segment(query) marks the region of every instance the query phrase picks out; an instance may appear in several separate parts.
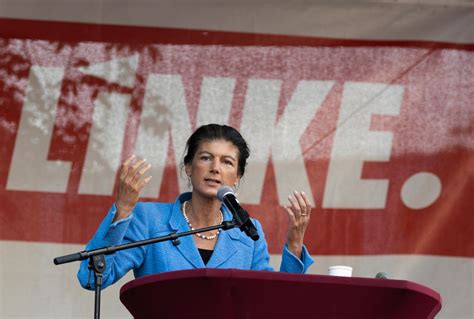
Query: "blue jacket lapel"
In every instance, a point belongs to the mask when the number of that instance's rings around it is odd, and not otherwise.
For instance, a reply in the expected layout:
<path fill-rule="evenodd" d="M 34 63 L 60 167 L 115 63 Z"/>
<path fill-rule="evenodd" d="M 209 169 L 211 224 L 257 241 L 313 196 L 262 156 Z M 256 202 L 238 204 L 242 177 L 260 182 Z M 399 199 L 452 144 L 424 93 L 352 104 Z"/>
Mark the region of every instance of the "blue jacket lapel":
<path fill-rule="evenodd" d="M 216 268 L 228 260 L 238 251 L 234 241 L 239 239 L 240 235 L 240 231 L 232 230 L 228 231 L 221 231 L 218 238 L 214 251 L 207 265 L 208 268 Z M 184 258 L 190 262 L 195 268 L 205 268 L 206 266 L 203 262 L 192 236 L 185 236 L 180 238 L 181 243 L 177 247 L 178 251 L 182 254 Z M 185 193 L 178 198 L 173 206 L 170 221 L 170 228 L 177 232 L 182 232 L 190 230 L 182 215 L 180 203 L 191 198 L 190 193 Z M 223 206 L 224 220 L 231 220 L 233 215 Z"/>
<path fill-rule="evenodd" d="M 227 231 L 221 231 L 218 238 L 214 251 L 207 265 L 208 268 L 216 268 L 225 262 L 233 256 L 237 252 L 237 248 L 233 240 L 238 240 L 240 236 L 240 232 L 231 229 Z M 224 220 L 232 220 L 232 216 L 225 206 L 221 207 L 223 214 Z"/>
<path fill-rule="evenodd" d="M 191 235 L 179 238 L 181 243 L 176 246 L 178 250 L 183 256 L 187 260 L 196 268 L 204 268 L 205 266 L 200 255 L 193 239 Z M 172 214 L 170 220 L 170 226 L 174 231 L 179 232 L 189 231 L 189 228 L 187 224 L 182 215 L 180 204 L 180 199 L 185 200 L 181 195 L 177 200 L 173 206 Z"/>
<path fill-rule="evenodd" d="M 234 243 L 234 238 L 235 240 L 236 233 L 232 231 L 222 231 L 220 234 L 212 255 L 207 265 L 208 268 L 216 268 L 225 262 L 233 256 L 237 252 L 237 248 Z M 239 236 L 238 232 L 236 236 Z"/>

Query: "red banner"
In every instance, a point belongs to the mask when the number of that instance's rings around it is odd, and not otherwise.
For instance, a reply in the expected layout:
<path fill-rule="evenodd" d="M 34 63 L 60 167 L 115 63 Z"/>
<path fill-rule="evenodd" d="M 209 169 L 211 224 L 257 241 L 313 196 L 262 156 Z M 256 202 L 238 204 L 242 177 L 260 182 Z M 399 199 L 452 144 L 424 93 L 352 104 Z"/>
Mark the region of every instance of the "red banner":
<path fill-rule="evenodd" d="M 117 171 L 122 160 L 132 153 L 146 157 L 153 165 L 153 179 L 144 195 L 146 200 L 172 201 L 186 186 L 179 173 L 186 139 L 197 126 L 211 122 L 227 123 L 240 129 L 251 146 L 251 161 L 239 193 L 242 201 L 254 217 L 262 221 L 271 252 L 279 253 L 285 237 L 286 215 L 281 207 L 292 189 L 306 190 L 315 204 L 306 242 L 313 255 L 424 254 L 474 257 L 472 211 L 474 152 L 474 85 L 474 46 L 424 42 L 352 41 L 215 32 L 26 21 L 0 19 L 0 88 L 1 92 L 0 127 L 1 158 L 0 169 L 0 239 L 80 243 L 89 239 L 114 200 Z"/>

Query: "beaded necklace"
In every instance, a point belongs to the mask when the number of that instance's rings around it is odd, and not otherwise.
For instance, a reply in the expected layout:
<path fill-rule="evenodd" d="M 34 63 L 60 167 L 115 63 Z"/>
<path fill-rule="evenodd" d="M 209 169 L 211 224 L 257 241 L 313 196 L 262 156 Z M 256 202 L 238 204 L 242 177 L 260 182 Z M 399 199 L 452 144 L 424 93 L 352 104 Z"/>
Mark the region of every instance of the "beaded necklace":
<path fill-rule="evenodd" d="M 191 230 L 195 230 L 195 229 L 191 224 L 187 215 L 186 210 L 187 212 L 187 207 L 186 205 L 188 201 L 185 201 L 183 204 L 183 210 L 182 208 L 183 215 L 188 225 Z M 218 236 L 220 232 L 218 228 L 216 234 L 209 236 L 208 236 L 198 233 L 193 234 L 203 239 L 209 240 L 213 240 L 214 239 Z M 220 214 L 220 222 L 218 223 L 222 223 L 223 221 L 223 215 L 221 210 L 219 210 Z"/>

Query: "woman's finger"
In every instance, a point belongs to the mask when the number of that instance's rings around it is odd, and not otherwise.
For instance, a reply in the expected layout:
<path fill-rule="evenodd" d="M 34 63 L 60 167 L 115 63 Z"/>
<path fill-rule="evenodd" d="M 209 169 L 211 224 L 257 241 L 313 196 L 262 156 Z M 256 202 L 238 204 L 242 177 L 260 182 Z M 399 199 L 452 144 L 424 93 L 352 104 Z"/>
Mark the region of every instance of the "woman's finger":
<path fill-rule="evenodd" d="M 283 207 L 287 214 L 288 218 L 290 224 L 295 224 L 296 220 L 295 214 L 294 213 L 292 209 L 288 206 L 283 206 Z"/>
<path fill-rule="evenodd" d="M 126 161 L 122 163 L 121 167 L 120 178 L 124 180 L 127 175 L 130 167 L 130 165 L 136 156 L 134 154 L 130 156 Z"/>
<path fill-rule="evenodd" d="M 136 182 L 137 178 L 136 178 L 139 173 L 139 171 L 144 163 L 146 163 L 146 159 L 141 159 L 132 164 L 128 170 L 127 174 L 124 179 L 125 182 L 129 184 Z"/>
<path fill-rule="evenodd" d="M 145 173 L 151 168 L 151 164 L 147 163 L 144 162 L 143 164 L 139 169 L 134 176 L 132 180 L 132 183 L 138 183 L 142 180 Z"/>
<path fill-rule="evenodd" d="M 311 204 L 305 192 L 303 192 L 302 190 L 301 195 L 306 205 L 306 210 L 308 215 L 310 215 L 312 207 L 311 208 Z"/>
<path fill-rule="evenodd" d="M 296 199 L 300 208 L 300 215 L 303 216 L 307 215 L 307 207 L 306 203 L 304 199 L 300 193 L 296 191 L 294 191 L 294 196 Z"/>
<path fill-rule="evenodd" d="M 132 162 L 132 161 L 135 157 L 135 154 L 132 154 L 127 160 L 122 163 L 127 166 Z"/>
<path fill-rule="evenodd" d="M 290 201 L 291 205 L 290 209 L 291 208 L 294 214 L 297 219 L 301 218 L 301 215 L 304 214 L 304 213 L 297 198 L 296 197 L 296 192 L 294 192 L 293 195 L 291 195 L 288 197 Z"/>

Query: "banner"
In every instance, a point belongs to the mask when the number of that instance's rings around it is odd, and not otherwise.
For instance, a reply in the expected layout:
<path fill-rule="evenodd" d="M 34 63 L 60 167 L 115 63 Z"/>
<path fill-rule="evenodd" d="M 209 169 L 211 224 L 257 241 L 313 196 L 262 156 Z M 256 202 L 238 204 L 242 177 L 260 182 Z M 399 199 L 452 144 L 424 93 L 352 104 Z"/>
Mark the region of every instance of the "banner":
<path fill-rule="evenodd" d="M 248 168 L 238 191 L 239 199 L 253 216 L 262 222 L 271 254 L 279 254 L 286 238 L 286 214 L 282 208 L 292 190 L 304 190 L 315 205 L 305 242 L 313 256 L 422 255 L 462 258 L 474 258 L 473 224 L 474 110 L 473 106 L 474 45 L 424 41 L 379 41 L 334 39 L 162 28 L 132 27 L 0 19 L 0 141 L 1 145 L 0 180 L 0 240 L 7 241 L 83 244 L 91 237 L 114 200 L 120 163 L 132 153 L 147 159 L 152 165 L 152 180 L 143 192 L 143 200 L 173 201 L 178 193 L 188 189 L 181 168 L 186 140 L 195 128 L 208 123 L 228 124 L 237 127 L 249 143 L 251 152 Z"/>

